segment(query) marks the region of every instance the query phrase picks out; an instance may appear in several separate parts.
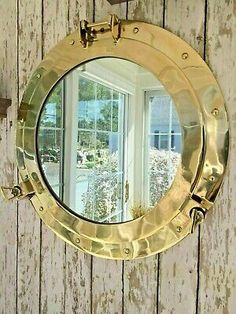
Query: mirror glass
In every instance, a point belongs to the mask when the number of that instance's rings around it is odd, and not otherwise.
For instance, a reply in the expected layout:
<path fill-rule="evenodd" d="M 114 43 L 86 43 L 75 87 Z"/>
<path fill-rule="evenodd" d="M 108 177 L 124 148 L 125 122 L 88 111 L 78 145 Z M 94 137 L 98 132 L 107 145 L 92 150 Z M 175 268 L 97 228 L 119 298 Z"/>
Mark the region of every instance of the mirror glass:
<path fill-rule="evenodd" d="M 132 62 L 115 58 L 104 58 L 94 60 L 79 66 L 69 73 L 53 88 L 42 109 L 39 121 L 37 135 L 38 157 L 45 180 L 59 199 L 76 214 L 100 223 L 114 223 L 128 221 L 139 217 L 151 209 L 161 199 L 171 186 L 181 159 L 182 142 L 181 137 L 181 128 L 175 106 L 170 96 L 155 76 L 149 71 Z"/>

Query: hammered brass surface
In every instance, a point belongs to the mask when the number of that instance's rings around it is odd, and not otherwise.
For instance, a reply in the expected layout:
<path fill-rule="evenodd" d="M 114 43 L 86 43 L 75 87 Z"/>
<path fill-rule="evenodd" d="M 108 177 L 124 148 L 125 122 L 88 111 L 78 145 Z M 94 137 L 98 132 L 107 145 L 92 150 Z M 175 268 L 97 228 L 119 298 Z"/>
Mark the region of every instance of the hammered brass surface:
<path fill-rule="evenodd" d="M 34 195 L 30 198 L 32 203 L 42 220 L 60 237 L 77 248 L 97 256 L 114 259 L 132 259 L 154 254 L 162 251 L 177 243 L 192 231 L 193 220 L 190 216 L 192 208 L 199 207 L 209 209 L 214 201 L 223 179 L 228 156 L 229 129 L 227 115 L 222 94 L 217 83 L 208 67 L 198 54 L 185 42 L 171 33 L 154 25 L 135 21 L 121 21 L 121 37 L 116 44 L 109 32 L 97 33 L 95 40 L 84 49 L 79 41 L 80 35 L 77 31 L 73 33 L 60 42 L 49 53 L 35 71 L 25 91 L 19 111 L 17 133 L 17 152 L 18 166 L 22 181 L 30 179 L 35 191 Z M 152 72 L 161 82 L 174 101 L 182 127 L 183 145 L 182 162 L 178 169 L 176 177 L 170 189 L 153 210 L 135 220 L 117 224 L 101 224 L 89 221 L 75 215 L 56 200 L 50 192 L 41 174 L 37 157 L 36 133 L 40 111 L 49 93 L 58 81 L 69 71 L 80 64 L 100 57 L 111 57 L 122 58 L 136 63 Z M 138 32 L 133 31 L 138 28 Z"/>

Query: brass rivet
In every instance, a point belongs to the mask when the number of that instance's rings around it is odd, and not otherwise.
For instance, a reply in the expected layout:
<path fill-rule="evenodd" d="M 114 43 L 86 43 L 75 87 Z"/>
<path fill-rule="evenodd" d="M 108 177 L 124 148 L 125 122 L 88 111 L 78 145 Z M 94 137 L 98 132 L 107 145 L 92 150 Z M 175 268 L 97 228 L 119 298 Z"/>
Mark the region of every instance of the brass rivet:
<path fill-rule="evenodd" d="M 78 237 L 76 240 L 77 245 L 78 244 L 80 243 L 80 239 Z"/>
<path fill-rule="evenodd" d="M 209 179 L 209 181 L 213 182 L 217 179 L 213 176 L 210 176 Z"/>
<path fill-rule="evenodd" d="M 72 45 L 76 44 L 75 43 L 75 40 L 73 39 L 72 39 L 69 44 Z"/>
<path fill-rule="evenodd" d="M 177 226 L 176 230 L 179 234 L 182 230 L 182 227 L 181 226 Z"/>
<path fill-rule="evenodd" d="M 44 209 L 45 208 L 41 207 L 40 206 L 39 211 L 43 211 Z"/>
<path fill-rule="evenodd" d="M 129 254 L 130 250 L 129 248 L 125 248 L 124 250 L 125 254 Z"/>
<path fill-rule="evenodd" d="M 186 52 L 182 54 L 182 59 L 185 60 L 188 58 L 188 52 L 187 54 Z"/>
<path fill-rule="evenodd" d="M 38 73 L 36 76 L 39 80 L 41 78 L 41 74 Z"/>
<path fill-rule="evenodd" d="M 136 34 L 139 32 L 139 29 L 140 28 L 136 27 L 133 29 L 133 33 Z"/>
<path fill-rule="evenodd" d="M 219 109 L 218 108 L 214 108 L 211 112 L 213 116 L 217 116 L 219 113 Z"/>

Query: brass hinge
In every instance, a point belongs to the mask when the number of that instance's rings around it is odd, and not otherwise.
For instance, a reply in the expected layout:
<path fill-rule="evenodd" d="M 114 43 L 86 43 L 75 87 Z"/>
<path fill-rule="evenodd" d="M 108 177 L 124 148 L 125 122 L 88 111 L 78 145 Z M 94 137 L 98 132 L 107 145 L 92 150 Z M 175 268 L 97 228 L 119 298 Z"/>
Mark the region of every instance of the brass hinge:
<path fill-rule="evenodd" d="M 121 31 L 121 22 L 117 16 L 115 15 L 109 15 L 109 17 L 107 21 L 95 23 L 89 23 L 85 20 L 82 20 L 79 25 L 80 41 L 83 47 L 83 48 L 87 48 L 90 44 L 96 40 L 97 40 L 97 34 L 100 33 L 100 34 L 110 31 L 115 44 L 117 43 L 120 37 Z"/>
<path fill-rule="evenodd" d="M 16 199 L 19 200 L 24 198 L 35 193 L 34 187 L 30 181 L 31 180 L 27 180 L 25 181 L 23 183 L 23 181 L 18 185 L 12 186 L 14 187 L 9 187 L 1 186 L 0 189 L 2 195 L 4 199 L 8 201 Z"/>

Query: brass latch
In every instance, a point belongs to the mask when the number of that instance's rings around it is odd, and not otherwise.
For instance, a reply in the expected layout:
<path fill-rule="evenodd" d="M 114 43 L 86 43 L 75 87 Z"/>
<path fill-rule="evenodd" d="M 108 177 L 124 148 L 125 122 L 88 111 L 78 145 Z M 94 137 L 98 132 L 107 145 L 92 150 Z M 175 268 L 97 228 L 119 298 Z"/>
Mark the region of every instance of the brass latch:
<path fill-rule="evenodd" d="M 120 37 L 121 31 L 121 22 L 117 16 L 115 15 L 109 15 L 109 17 L 107 21 L 95 23 L 89 23 L 85 20 L 80 21 L 80 27 L 79 31 L 80 35 L 80 41 L 83 47 L 83 48 L 87 48 L 89 44 L 95 41 L 98 33 L 102 34 L 103 33 L 110 31 L 108 32 L 111 32 L 115 45 L 117 43 Z"/>
<path fill-rule="evenodd" d="M 192 224 L 191 233 L 193 233 L 197 226 L 201 223 L 202 223 L 205 218 L 207 211 L 212 207 L 213 203 L 210 201 L 195 194 L 192 194 L 191 199 L 195 201 L 195 202 L 199 204 L 191 210 L 190 215 L 192 219 Z"/>
<path fill-rule="evenodd" d="M 9 201 L 12 200 L 17 199 L 19 200 L 24 198 L 35 193 L 35 191 L 32 184 L 31 184 L 30 180 L 26 180 L 28 181 L 21 182 L 19 185 L 15 185 L 14 187 L 6 187 L 4 186 L 0 187 L 0 190 L 2 195 L 4 199 Z"/>
<path fill-rule="evenodd" d="M 195 209 L 194 207 L 191 211 L 192 224 L 191 233 L 193 233 L 197 226 L 201 223 L 202 223 L 205 218 L 205 217 L 207 210 L 199 207 L 199 209 L 197 206 Z"/>

